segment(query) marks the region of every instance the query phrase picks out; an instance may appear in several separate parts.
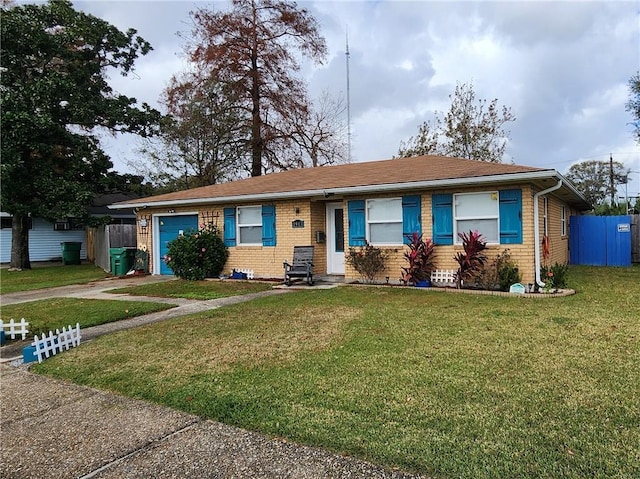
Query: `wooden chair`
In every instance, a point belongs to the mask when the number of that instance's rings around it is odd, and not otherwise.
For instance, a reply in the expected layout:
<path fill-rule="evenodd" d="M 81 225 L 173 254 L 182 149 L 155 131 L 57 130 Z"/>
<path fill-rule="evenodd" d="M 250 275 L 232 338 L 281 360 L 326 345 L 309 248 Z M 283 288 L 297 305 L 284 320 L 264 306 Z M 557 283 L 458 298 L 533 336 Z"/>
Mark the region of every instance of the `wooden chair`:
<path fill-rule="evenodd" d="M 289 264 L 286 260 L 283 264 L 284 268 L 284 283 L 290 287 L 292 278 L 306 278 L 307 283 L 312 286 L 313 282 L 313 266 L 314 246 L 295 246 L 294 248 L 292 264 Z"/>

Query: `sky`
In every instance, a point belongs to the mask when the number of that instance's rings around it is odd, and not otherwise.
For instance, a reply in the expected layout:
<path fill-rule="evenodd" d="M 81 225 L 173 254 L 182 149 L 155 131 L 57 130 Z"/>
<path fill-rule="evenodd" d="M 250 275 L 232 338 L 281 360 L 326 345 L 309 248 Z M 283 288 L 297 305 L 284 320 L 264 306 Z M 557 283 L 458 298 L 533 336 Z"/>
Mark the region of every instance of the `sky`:
<path fill-rule="evenodd" d="M 610 155 L 632 170 L 626 193 L 640 195 L 640 146 L 633 139 L 630 113 L 624 110 L 629 97 L 628 81 L 640 68 L 640 1 L 420 1 L 372 0 L 328 1 L 297 1 L 317 19 L 330 51 L 324 65 L 303 64 L 301 73 L 308 83 L 311 97 L 318 97 L 323 91 L 346 98 L 346 66 L 345 43 L 348 32 L 352 162 L 393 158 L 401 142 L 416 134 L 420 124 L 433 118 L 434 112 L 447 112 L 457 82 L 473 83 L 477 97 L 510 107 L 517 120 L 505 126 L 511 132 L 505 160 L 518 164 L 549 168 L 565 173 L 572 164 L 585 160 L 609 160 Z M 159 108 L 158 99 L 171 77 L 187 68 L 183 48 L 191 30 L 190 12 L 199 8 L 226 9 L 227 2 L 177 1 L 92 1 L 74 1 L 74 7 L 102 18 L 122 29 L 135 28 L 155 49 L 137 61 L 135 74 L 124 77 L 112 72 L 111 83 L 115 90 Z M 102 143 L 118 171 L 131 172 L 129 161 L 139 159 L 138 142 L 130 138 L 106 137 Z"/>

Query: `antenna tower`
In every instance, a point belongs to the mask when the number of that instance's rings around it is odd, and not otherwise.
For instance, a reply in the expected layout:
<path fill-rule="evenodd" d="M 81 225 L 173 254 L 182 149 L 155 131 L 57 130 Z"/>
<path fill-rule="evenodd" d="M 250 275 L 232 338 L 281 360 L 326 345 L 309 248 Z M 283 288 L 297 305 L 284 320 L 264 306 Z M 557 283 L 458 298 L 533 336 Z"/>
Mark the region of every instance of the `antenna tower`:
<path fill-rule="evenodd" d="M 348 28 L 347 26 L 346 37 L 346 49 L 345 53 L 346 59 L 346 75 L 347 115 L 347 124 L 348 146 L 348 162 L 351 162 L 351 124 L 350 101 L 350 76 L 349 61 L 350 57 L 348 39 Z"/>

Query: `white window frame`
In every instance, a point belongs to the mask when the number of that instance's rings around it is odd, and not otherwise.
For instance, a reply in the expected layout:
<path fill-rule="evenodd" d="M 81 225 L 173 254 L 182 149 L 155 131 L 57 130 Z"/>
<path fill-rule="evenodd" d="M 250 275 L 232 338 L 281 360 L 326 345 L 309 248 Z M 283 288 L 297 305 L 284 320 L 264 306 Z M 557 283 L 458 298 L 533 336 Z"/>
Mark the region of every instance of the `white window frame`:
<path fill-rule="evenodd" d="M 402 234 L 403 222 L 402 206 L 400 208 L 399 217 L 391 220 L 372 220 L 369 214 L 370 206 L 373 202 L 394 201 L 399 201 L 401 205 L 402 205 L 402 197 L 390 197 L 388 198 L 374 198 L 366 200 L 366 234 L 367 240 L 371 245 L 380 246 L 388 246 L 390 245 L 395 246 L 403 244 L 403 238 Z M 400 224 L 400 236 L 398 241 L 390 242 L 373 242 L 371 238 L 371 225 L 375 224 Z"/>
<path fill-rule="evenodd" d="M 262 246 L 262 241 L 255 243 L 243 243 L 242 241 L 241 228 L 251 227 L 255 227 L 259 226 L 262 232 L 263 225 L 262 224 L 262 205 L 248 205 L 246 206 L 238 206 L 236 209 L 236 229 L 237 245 L 242 246 Z M 260 213 L 260 223 L 251 223 L 241 224 L 240 219 L 240 211 L 243 209 L 258 209 Z"/>
<path fill-rule="evenodd" d="M 500 209 L 499 202 L 499 193 L 496 189 L 490 191 L 486 191 L 467 193 L 462 193 L 454 194 L 453 199 L 453 215 L 454 237 L 454 245 L 462 245 L 462 241 L 458 235 L 458 233 L 465 233 L 468 231 L 458 231 L 458 222 L 464 220 L 495 220 L 496 226 L 497 238 L 493 241 L 487 241 L 487 244 L 500 244 L 500 222 L 499 213 Z M 472 216 L 463 216 L 458 214 L 458 205 L 457 198 L 464 196 L 470 196 L 472 195 L 492 195 L 492 200 L 495 195 L 495 211 L 489 211 L 485 214 Z"/>
<path fill-rule="evenodd" d="M 561 236 L 564 237 L 567 235 L 566 220 L 566 206 L 562 204 L 561 209 Z"/>

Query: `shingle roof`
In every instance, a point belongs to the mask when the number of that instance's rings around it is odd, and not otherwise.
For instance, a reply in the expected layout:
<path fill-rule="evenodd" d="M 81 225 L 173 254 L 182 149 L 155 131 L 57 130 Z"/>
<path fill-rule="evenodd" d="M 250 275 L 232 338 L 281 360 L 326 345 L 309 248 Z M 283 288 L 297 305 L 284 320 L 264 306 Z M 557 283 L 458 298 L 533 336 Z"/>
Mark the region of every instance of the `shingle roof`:
<path fill-rule="evenodd" d="M 239 180 L 232 182 L 207 186 L 128 201 L 126 205 L 135 205 L 198 200 L 261 195 L 286 196 L 287 193 L 378 186 L 398 184 L 433 182 L 441 180 L 460 180 L 461 184 L 466 179 L 498 176 L 505 175 L 505 181 L 511 175 L 517 175 L 525 173 L 538 173 L 547 176 L 556 170 L 509 164 L 489 163 L 471 160 L 438 156 L 422 156 L 409 158 L 355 163 L 332 166 L 298 169 Z"/>

